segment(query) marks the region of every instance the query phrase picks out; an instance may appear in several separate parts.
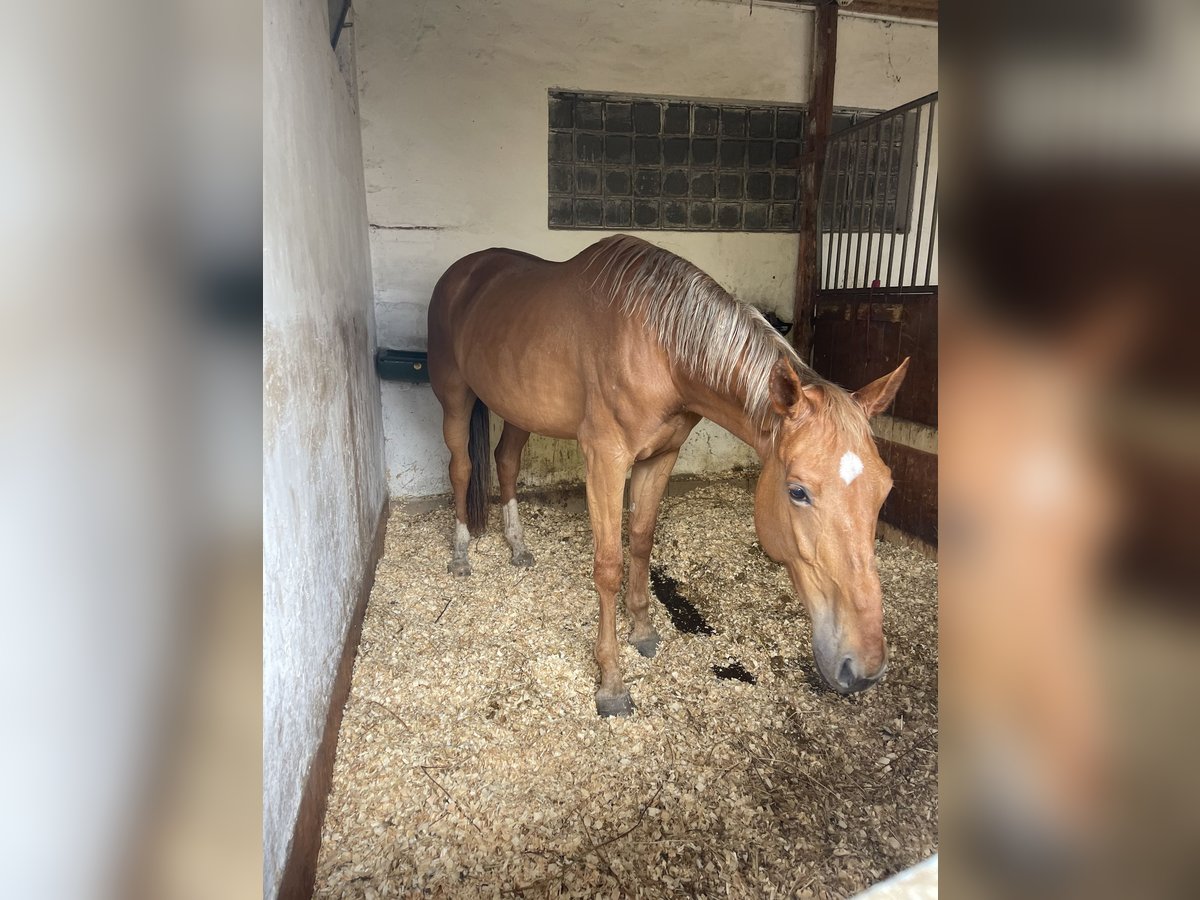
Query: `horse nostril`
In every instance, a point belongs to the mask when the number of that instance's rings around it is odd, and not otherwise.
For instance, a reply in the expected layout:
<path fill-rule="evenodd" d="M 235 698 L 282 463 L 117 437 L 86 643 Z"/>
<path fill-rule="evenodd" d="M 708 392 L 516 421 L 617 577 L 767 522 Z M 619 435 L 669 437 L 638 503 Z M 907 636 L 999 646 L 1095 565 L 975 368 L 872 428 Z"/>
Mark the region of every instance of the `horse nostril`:
<path fill-rule="evenodd" d="M 859 680 L 854 673 L 851 657 L 846 657 L 843 661 L 838 671 L 837 677 L 837 681 L 840 687 L 847 690 L 851 690 Z"/>

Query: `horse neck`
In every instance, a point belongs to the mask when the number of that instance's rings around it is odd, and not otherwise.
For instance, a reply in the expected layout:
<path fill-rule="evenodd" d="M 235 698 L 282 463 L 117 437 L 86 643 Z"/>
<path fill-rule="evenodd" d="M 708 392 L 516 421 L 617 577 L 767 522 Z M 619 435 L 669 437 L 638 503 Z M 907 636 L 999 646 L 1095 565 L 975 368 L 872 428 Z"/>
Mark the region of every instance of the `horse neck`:
<path fill-rule="evenodd" d="M 694 378 L 677 378 L 677 383 L 687 409 L 716 423 L 752 447 L 762 459 L 770 446 L 773 434 L 760 422 L 756 422 L 749 412 L 747 400 L 736 387 L 717 389 Z"/>

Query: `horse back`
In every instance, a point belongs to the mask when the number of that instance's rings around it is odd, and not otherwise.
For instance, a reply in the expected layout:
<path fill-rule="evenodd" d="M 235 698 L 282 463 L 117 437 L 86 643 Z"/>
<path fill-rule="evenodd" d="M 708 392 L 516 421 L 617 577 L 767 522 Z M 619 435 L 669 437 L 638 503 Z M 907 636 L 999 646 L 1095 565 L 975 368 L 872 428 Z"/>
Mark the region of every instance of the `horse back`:
<path fill-rule="evenodd" d="M 431 377 L 451 368 L 480 399 L 504 419 L 525 430 L 554 437 L 577 437 L 581 423 L 588 417 L 627 419 L 655 414 L 649 407 L 675 405 L 670 368 L 659 344 L 648 338 L 644 325 L 628 320 L 613 304 L 594 295 L 589 262 L 597 244 L 566 262 L 551 262 L 526 253 L 502 249 L 485 250 L 463 258 L 449 268 L 436 287 L 429 311 L 429 352 Z"/>

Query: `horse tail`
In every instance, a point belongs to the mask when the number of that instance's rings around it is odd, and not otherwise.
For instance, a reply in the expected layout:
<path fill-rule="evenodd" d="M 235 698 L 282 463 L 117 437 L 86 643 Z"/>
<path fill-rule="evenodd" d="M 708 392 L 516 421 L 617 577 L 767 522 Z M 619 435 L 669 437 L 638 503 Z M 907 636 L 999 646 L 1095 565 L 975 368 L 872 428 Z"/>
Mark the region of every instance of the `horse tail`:
<path fill-rule="evenodd" d="M 490 488 L 490 419 L 488 407 L 477 398 L 472 411 L 468 445 L 468 453 L 471 464 L 471 470 L 466 497 L 467 525 L 471 534 L 476 537 L 482 536 L 486 529 Z"/>

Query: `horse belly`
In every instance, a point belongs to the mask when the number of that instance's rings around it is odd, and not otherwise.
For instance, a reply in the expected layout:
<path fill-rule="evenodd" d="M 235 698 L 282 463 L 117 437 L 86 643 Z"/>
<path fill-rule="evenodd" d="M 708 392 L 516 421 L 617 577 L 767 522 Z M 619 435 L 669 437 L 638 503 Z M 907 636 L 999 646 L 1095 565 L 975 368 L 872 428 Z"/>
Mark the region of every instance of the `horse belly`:
<path fill-rule="evenodd" d="M 506 390 L 493 384 L 489 384 L 475 392 L 490 409 L 507 422 L 525 431 L 553 438 L 573 439 L 577 437 L 581 416 L 580 411 L 557 399 L 542 397 L 518 390 Z"/>
<path fill-rule="evenodd" d="M 470 352 L 464 353 L 462 367 L 468 383 L 477 396 L 495 413 L 515 426 L 529 432 L 555 438 L 575 438 L 584 413 L 585 395 L 575 355 L 563 341 L 550 342 L 529 335 L 524 341 L 518 328 L 510 338 L 470 342 Z M 481 328 L 483 334 L 491 329 Z"/>

